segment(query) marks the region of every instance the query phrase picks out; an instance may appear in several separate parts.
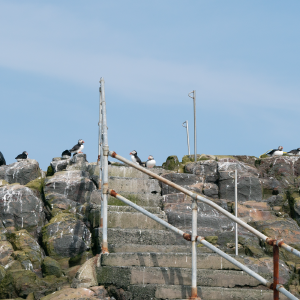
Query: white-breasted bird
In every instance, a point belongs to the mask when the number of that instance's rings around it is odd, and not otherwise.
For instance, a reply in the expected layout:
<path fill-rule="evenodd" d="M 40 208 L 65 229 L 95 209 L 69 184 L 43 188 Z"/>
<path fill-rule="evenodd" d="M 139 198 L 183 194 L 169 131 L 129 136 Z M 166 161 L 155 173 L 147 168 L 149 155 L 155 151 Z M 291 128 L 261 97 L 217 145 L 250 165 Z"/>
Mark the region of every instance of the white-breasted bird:
<path fill-rule="evenodd" d="M 75 155 L 79 153 L 82 153 L 82 151 L 84 147 L 83 143 L 85 142 L 81 139 L 79 139 L 78 141 L 78 145 L 77 143 L 72 149 L 68 150 Z"/>
<path fill-rule="evenodd" d="M 300 148 L 299 148 L 292 150 L 286 153 L 289 155 L 295 155 L 299 156 L 300 154 Z"/>
<path fill-rule="evenodd" d="M 267 153 L 268 156 L 282 156 L 283 154 L 283 147 L 281 146 L 279 146 L 278 149 L 274 149 Z"/>
<path fill-rule="evenodd" d="M 66 150 L 62 152 L 61 156 L 63 159 L 67 159 L 71 157 L 72 154 L 71 153 L 69 150 Z"/>
<path fill-rule="evenodd" d="M 27 159 L 28 153 L 25 151 L 23 151 L 22 154 L 20 154 L 15 158 L 18 162 L 23 160 Z"/>
<path fill-rule="evenodd" d="M 151 154 L 148 158 L 148 160 L 146 162 L 146 167 L 149 168 L 154 168 L 152 167 L 156 166 L 156 162 Z"/>
<path fill-rule="evenodd" d="M 142 163 L 140 159 L 137 155 L 137 153 L 134 149 L 132 152 L 130 152 L 132 162 L 137 163 L 137 164 L 142 165 Z"/>

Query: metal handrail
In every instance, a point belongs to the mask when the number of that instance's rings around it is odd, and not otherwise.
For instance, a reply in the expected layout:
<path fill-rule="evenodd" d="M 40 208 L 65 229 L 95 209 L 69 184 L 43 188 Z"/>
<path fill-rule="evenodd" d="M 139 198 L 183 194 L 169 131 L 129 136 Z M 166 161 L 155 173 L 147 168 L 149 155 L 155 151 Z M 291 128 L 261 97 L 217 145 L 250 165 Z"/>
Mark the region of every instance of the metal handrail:
<path fill-rule="evenodd" d="M 99 178 L 99 189 L 101 189 L 101 215 L 100 228 L 102 228 L 102 253 L 108 253 L 107 228 L 107 199 L 109 194 L 115 197 L 156 221 L 166 227 L 180 235 L 187 240 L 192 242 L 192 291 L 190 299 L 200 299 L 197 295 L 197 264 L 196 241 L 201 243 L 238 267 L 274 291 L 274 300 L 279 299 L 279 291 L 290 299 L 294 300 L 298 299 L 279 284 L 279 247 L 283 248 L 297 256 L 300 257 L 300 252 L 281 241 L 269 238 L 233 215 L 210 200 L 194 193 L 132 162 L 109 150 L 108 144 L 105 94 L 104 87 L 104 79 L 100 78 L 100 88 L 99 124 L 99 138 L 98 159 L 100 175 Z M 192 198 L 192 235 L 184 232 L 154 215 L 113 191 L 108 189 L 108 155 L 119 160 L 180 191 Z M 197 202 L 198 200 L 211 206 L 225 215 L 235 222 L 239 224 L 269 244 L 273 246 L 273 262 L 274 266 L 273 283 L 271 283 L 222 251 L 209 243 L 204 238 L 197 235 Z"/>
<path fill-rule="evenodd" d="M 140 212 L 169 229 L 178 234 L 188 241 L 191 241 L 191 235 L 183 231 L 163 220 L 143 208 L 117 193 L 115 190 L 109 189 L 108 192 L 110 195 L 120 200 L 124 203 L 130 206 Z M 269 288 L 273 289 L 272 287 L 273 283 L 270 282 L 252 270 L 235 259 L 205 240 L 205 238 L 197 235 L 197 241 L 218 254 L 222 257 L 241 269 L 251 276 L 258 280 L 261 283 Z M 276 287 L 277 290 L 283 293 L 290 299 L 296 300 L 297 298 L 285 289 L 282 285 L 278 284 Z"/>
<path fill-rule="evenodd" d="M 198 200 L 207 204 L 219 211 L 257 236 L 265 241 L 270 245 L 273 245 L 273 250 L 274 254 L 277 253 L 274 257 L 274 280 L 272 284 L 264 279 L 263 281 L 255 276 L 261 276 L 254 272 L 257 275 L 253 275 L 253 271 L 249 269 L 235 260 L 219 249 L 207 242 L 203 237 L 197 236 L 196 240 L 239 267 L 253 277 L 274 291 L 274 299 L 279 299 L 278 291 L 284 294 L 290 299 L 298 299 L 284 288 L 279 282 L 279 254 L 278 247 L 282 247 L 300 258 L 300 252 L 294 248 L 286 244 L 281 240 L 271 239 L 246 223 L 233 215 L 212 201 L 194 193 L 162 177 L 137 164 L 134 163 L 119 155 L 113 151 L 109 151 L 109 156 L 117 159 L 136 169 L 137 169 L 156 179 L 182 192 L 197 201 Z M 191 235 L 187 233 L 183 233 L 182 235 L 186 240 L 192 241 Z M 124 199 L 130 202 L 129 200 L 119 195 L 113 191 L 112 196 L 118 195 L 119 199 L 125 202 Z M 179 229 L 173 226 L 168 224 L 173 227 L 168 227 L 175 232 L 179 233 Z M 132 203 L 131 206 L 137 209 L 138 205 Z M 165 221 L 161 220 L 160 223 L 166 227 Z M 140 212 L 144 213 L 145 210 L 141 208 Z"/>

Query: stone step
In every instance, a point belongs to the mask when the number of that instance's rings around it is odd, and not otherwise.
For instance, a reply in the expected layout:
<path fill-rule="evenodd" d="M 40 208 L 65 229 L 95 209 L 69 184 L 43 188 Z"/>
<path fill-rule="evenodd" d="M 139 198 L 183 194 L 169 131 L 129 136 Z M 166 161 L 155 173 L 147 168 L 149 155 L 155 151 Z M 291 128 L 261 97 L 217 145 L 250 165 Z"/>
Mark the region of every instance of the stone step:
<path fill-rule="evenodd" d="M 135 194 L 157 194 L 161 195 L 161 189 L 158 180 L 154 179 L 132 178 L 128 178 L 112 177 L 113 176 L 109 177 L 109 188 L 114 190 L 118 193 L 122 194 L 122 192 L 125 192 Z"/>
<path fill-rule="evenodd" d="M 146 174 L 134 168 L 127 166 L 116 166 L 110 165 L 108 169 L 108 172 L 109 176 L 115 177 L 119 177 L 136 178 L 148 179 L 150 178 L 149 175 Z M 152 172 L 160 176 L 166 173 L 167 173 L 171 172 L 162 168 L 157 167 L 157 168 L 148 169 Z"/>
<path fill-rule="evenodd" d="M 139 212 L 113 211 L 108 210 L 107 215 L 107 224 L 108 228 L 141 229 L 150 229 L 165 230 L 164 226 L 155 221 L 143 214 Z M 93 228 L 100 226 L 101 210 L 92 210 L 89 216 L 89 220 Z M 163 220 L 167 221 L 166 215 L 162 212 L 158 214 L 153 214 Z"/>
<path fill-rule="evenodd" d="M 191 278 L 192 280 L 191 272 L 193 271 L 189 268 L 159 267 L 123 267 L 101 266 L 96 268 L 99 285 L 115 285 L 123 288 L 124 289 L 131 285 L 144 285 L 148 284 L 171 285 L 192 285 Z M 197 272 L 197 282 L 198 286 L 222 287 L 226 288 L 249 287 L 257 287 L 261 284 L 255 279 L 244 272 L 232 270 L 221 270 L 199 269 Z"/>
<path fill-rule="evenodd" d="M 140 253 L 144 252 L 149 253 L 149 252 L 154 253 L 185 253 L 183 254 L 191 253 L 191 244 L 183 245 L 157 245 L 137 244 L 109 244 L 109 252 L 112 253 L 126 253 L 126 252 L 130 253 L 135 252 L 135 253 L 139 252 Z M 197 249 L 198 254 L 199 253 L 212 253 L 213 251 L 205 247 L 201 247 Z"/>
<path fill-rule="evenodd" d="M 127 206 L 122 206 L 108 205 L 108 211 L 126 212 L 137 212 L 137 210 L 132 207 L 125 205 Z M 162 212 L 161 208 L 159 207 L 146 206 L 142 206 L 142 208 L 148 211 L 153 214 L 161 214 Z"/>
<path fill-rule="evenodd" d="M 154 207 L 162 207 L 162 196 L 159 195 L 161 194 L 137 194 L 117 191 L 119 194 L 136 204 L 143 207 L 143 206 Z M 117 198 L 116 198 L 109 195 L 108 200 L 108 205 L 123 206 L 129 206 Z"/>
<path fill-rule="evenodd" d="M 151 267 L 170 267 L 187 268 L 191 268 L 192 260 L 191 253 L 109 253 L 101 256 L 101 266 L 128 266 Z M 240 269 L 220 256 L 216 254 L 201 253 L 197 253 L 197 268 L 200 269 L 228 270 L 240 270 Z M 243 263 L 244 263 L 244 259 L 239 257 L 234 258 Z"/>
<path fill-rule="evenodd" d="M 185 245 L 191 247 L 191 242 L 186 241 L 183 237 L 173 232 L 168 229 L 164 230 L 140 229 L 132 229 L 112 228 L 108 228 L 107 233 L 108 239 L 108 243 L 114 245 L 129 245 L 134 244 L 145 245 Z M 95 228 L 94 231 L 95 245 L 99 252 L 100 251 L 102 242 L 102 228 Z"/>
<path fill-rule="evenodd" d="M 132 296 L 130 299 L 135 300 L 159 300 L 163 299 L 174 300 L 188 300 L 191 295 L 191 286 L 179 285 L 156 285 L 151 284 L 147 285 L 132 285 L 128 288 Z M 198 296 L 203 300 L 233 300 L 231 299 L 240 300 L 273 300 L 273 291 L 265 289 L 263 286 L 262 289 L 236 288 L 208 287 L 198 287 Z M 281 294 L 280 295 L 280 300 L 287 300 L 288 298 Z"/>

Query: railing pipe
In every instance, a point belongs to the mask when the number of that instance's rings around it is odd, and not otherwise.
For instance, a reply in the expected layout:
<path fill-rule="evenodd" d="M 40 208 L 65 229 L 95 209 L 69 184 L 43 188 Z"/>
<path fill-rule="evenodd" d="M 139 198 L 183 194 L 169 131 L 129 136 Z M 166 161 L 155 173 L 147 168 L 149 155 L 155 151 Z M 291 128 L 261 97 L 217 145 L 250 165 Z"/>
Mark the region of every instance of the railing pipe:
<path fill-rule="evenodd" d="M 197 238 L 197 212 L 198 214 L 197 207 L 197 200 L 193 198 L 192 207 L 192 240 L 191 238 L 192 244 L 192 284 L 191 295 L 191 299 L 200 299 L 197 295 L 197 244 L 196 246 Z"/>
<path fill-rule="evenodd" d="M 257 236 L 264 241 L 268 243 L 273 240 L 252 227 L 243 221 L 233 215 L 229 212 L 218 205 L 212 201 L 202 196 L 196 194 L 170 181 L 152 172 L 147 169 L 136 164 L 128 160 L 123 157 L 112 151 L 109 151 L 109 155 L 131 166 L 168 185 L 191 197 L 192 199 L 196 199 L 200 201 L 209 205 L 228 217 L 229 218 L 243 227 Z M 281 241 L 278 244 L 278 246 L 283 248 L 297 256 L 300 257 L 300 252 L 294 248 L 291 247 Z"/>
<path fill-rule="evenodd" d="M 103 232 L 102 237 L 103 235 L 102 248 L 102 253 L 108 253 L 107 229 L 107 202 L 108 194 L 107 196 L 108 184 L 108 153 L 109 149 L 108 144 L 107 129 L 106 108 L 105 95 L 104 80 L 102 77 L 100 80 L 101 85 L 102 103 L 102 121 L 103 143 L 103 170 L 102 177 L 103 181 L 102 192 L 102 198 L 103 216 L 102 214 L 103 220 L 103 226 L 102 228 Z"/>
<path fill-rule="evenodd" d="M 279 291 L 277 290 L 277 286 L 279 283 L 279 248 L 276 244 L 274 245 L 273 246 L 273 290 L 274 300 L 279 300 Z"/>
<path fill-rule="evenodd" d="M 238 215 L 238 201 L 237 197 L 238 199 L 237 186 L 237 171 L 235 168 L 235 216 L 237 219 Z M 238 225 L 239 224 L 235 223 L 235 254 L 238 255 Z"/>
<path fill-rule="evenodd" d="M 101 83 L 101 78 L 99 82 L 100 82 L 99 92 L 100 96 L 99 103 L 99 124 L 98 122 L 99 128 L 99 135 L 98 154 L 98 158 L 97 162 L 99 166 L 99 173 L 98 190 L 102 190 L 102 178 L 103 154 L 103 137 L 102 130 L 103 126 L 102 121 L 102 102 Z M 103 198 L 101 193 L 101 209 L 100 224 L 100 228 L 103 228 Z"/>
<path fill-rule="evenodd" d="M 192 241 L 192 237 L 190 234 L 186 233 L 165 221 L 159 218 L 155 215 L 122 196 L 115 191 L 109 188 L 108 192 L 110 195 L 120 200 L 124 203 L 130 206 L 157 222 L 176 233 L 180 235 L 188 241 Z M 203 238 L 205 237 L 197 236 L 196 241 L 199 242 L 233 264 L 257 280 L 262 284 L 270 288 L 271 288 L 273 284 L 238 261 L 224 252 L 219 249 L 211 244 L 207 241 Z M 290 299 L 295 300 L 300 300 L 286 290 L 282 285 L 278 284 L 275 288 L 282 293 Z"/>

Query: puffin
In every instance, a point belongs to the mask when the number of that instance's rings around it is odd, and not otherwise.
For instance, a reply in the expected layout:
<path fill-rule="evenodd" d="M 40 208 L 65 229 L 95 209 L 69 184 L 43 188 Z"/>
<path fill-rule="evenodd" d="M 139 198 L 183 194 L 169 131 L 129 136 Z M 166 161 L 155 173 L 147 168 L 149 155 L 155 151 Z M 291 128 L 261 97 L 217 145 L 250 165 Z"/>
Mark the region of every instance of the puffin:
<path fill-rule="evenodd" d="M 283 154 L 283 147 L 281 146 L 279 146 L 278 149 L 274 149 L 267 153 L 268 156 L 282 156 Z"/>
<path fill-rule="evenodd" d="M 27 159 L 28 153 L 25 151 L 23 151 L 22 154 L 20 154 L 15 158 L 18 162 L 23 160 Z"/>
<path fill-rule="evenodd" d="M 148 168 L 152 168 L 156 165 L 156 161 L 154 159 L 152 155 L 151 154 L 148 158 L 148 160 L 146 162 L 146 167 Z"/>
<path fill-rule="evenodd" d="M 289 155 L 298 155 L 299 157 L 300 153 L 300 148 L 299 148 L 292 150 L 286 153 Z"/>
<path fill-rule="evenodd" d="M 78 140 L 78 144 L 76 144 L 73 148 L 69 150 L 72 154 L 73 152 L 73 156 L 79 153 L 83 153 L 80 151 L 82 151 L 84 147 L 83 143 L 85 142 L 81 139 Z"/>
<path fill-rule="evenodd" d="M 72 154 L 71 153 L 69 150 L 66 150 L 62 152 L 61 156 L 63 159 L 67 159 L 71 157 Z"/>
<path fill-rule="evenodd" d="M 1 151 L 0 152 L 0 166 L 5 165 L 6 165 L 6 162 L 4 157 Z"/>
<path fill-rule="evenodd" d="M 132 152 L 130 152 L 132 162 L 136 163 L 142 166 L 142 163 L 139 157 L 138 158 L 137 153 L 134 149 Z"/>

